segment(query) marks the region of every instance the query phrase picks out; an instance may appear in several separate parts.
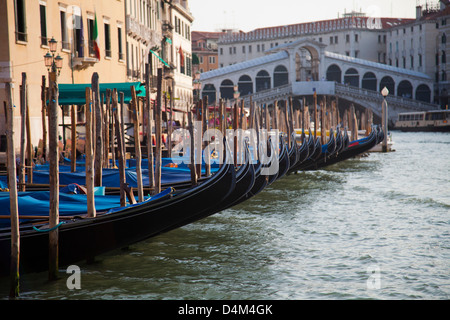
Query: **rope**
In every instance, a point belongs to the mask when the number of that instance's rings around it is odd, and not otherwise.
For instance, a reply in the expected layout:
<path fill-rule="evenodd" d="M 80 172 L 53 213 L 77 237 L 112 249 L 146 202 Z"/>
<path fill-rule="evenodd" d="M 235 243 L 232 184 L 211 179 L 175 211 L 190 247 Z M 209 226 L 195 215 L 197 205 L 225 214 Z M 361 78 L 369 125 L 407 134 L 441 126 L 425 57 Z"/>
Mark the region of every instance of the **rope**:
<path fill-rule="evenodd" d="M 38 232 L 50 232 L 57 229 L 58 228 L 63 224 L 66 222 L 63 221 L 61 222 L 57 225 L 54 227 L 49 229 L 45 229 L 43 230 L 39 229 L 34 226 L 33 227 L 34 230 Z"/>

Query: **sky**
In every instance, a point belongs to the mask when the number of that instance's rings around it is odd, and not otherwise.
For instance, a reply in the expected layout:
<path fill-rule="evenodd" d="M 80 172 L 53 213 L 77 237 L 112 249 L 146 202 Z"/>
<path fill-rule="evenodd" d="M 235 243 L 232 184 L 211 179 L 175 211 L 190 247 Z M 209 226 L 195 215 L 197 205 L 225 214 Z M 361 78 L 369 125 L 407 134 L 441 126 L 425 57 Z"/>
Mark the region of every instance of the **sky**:
<path fill-rule="evenodd" d="M 424 6 L 426 2 L 437 4 L 438 0 L 321 0 L 203 0 L 189 0 L 190 11 L 195 18 L 191 31 L 215 31 L 225 28 L 237 29 L 247 32 L 262 27 L 279 26 L 323 20 L 334 19 L 345 12 L 349 12 L 353 10 L 365 12 L 368 16 L 377 17 L 415 18 L 417 1 Z"/>

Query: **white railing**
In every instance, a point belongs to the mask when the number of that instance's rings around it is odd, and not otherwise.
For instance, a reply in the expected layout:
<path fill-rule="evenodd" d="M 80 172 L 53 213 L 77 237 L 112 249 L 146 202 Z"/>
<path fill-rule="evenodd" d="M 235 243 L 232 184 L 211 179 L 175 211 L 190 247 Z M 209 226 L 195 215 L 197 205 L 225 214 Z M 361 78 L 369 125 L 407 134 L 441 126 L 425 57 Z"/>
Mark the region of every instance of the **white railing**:
<path fill-rule="evenodd" d="M 352 96 L 358 99 L 365 100 L 379 101 L 381 102 L 383 98 L 380 92 L 351 86 L 349 86 L 336 83 L 335 86 L 336 90 L 335 91 L 337 95 L 348 96 Z M 392 105 L 392 104 L 413 109 L 422 110 L 431 110 L 439 108 L 437 105 L 425 102 L 398 96 L 392 95 L 388 95 L 387 98 L 388 103 Z"/>

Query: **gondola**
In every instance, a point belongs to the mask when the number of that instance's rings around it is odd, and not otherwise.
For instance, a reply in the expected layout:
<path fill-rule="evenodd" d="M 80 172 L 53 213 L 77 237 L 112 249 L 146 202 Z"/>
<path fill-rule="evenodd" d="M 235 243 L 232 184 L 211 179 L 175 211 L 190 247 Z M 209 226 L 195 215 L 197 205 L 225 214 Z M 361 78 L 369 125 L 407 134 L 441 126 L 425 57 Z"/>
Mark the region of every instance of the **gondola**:
<path fill-rule="evenodd" d="M 309 138 L 307 142 L 304 131 L 303 133 L 302 131 L 302 143 L 299 148 L 299 158 L 295 165 L 293 165 L 290 169 L 290 171 L 294 169 L 295 167 L 299 165 L 309 157 Z"/>
<path fill-rule="evenodd" d="M 103 253 L 147 239 L 175 226 L 181 226 L 180 222 L 188 221 L 199 212 L 215 213 L 216 204 L 221 202 L 232 193 L 236 185 L 236 172 L 233 164 L 228 160 L 229 152 L 225 152 L 226 159 L 221 167 L 214 175 L 197 186 L 189 189 L 172 197 L 155 202 L 144 202 L 109 213 L 98 213 L 96 218 L 75 219 L 60 225 L 58 230 L 59 236 L 59 265 L 63 266 L 75 263 L 79 261 L 92 258 Z M 20 230 L 20 273 L 44 271 L 48 268 L 48 246 L 49 240 L 48 223 L 40 225 L 21 225 Z M 8 274 L 10 265 L 11 235 L 10 229 L 2 229 L 0 233 L 0 274 Z M 229 150 L 227 143 L 224 139 L 225 150 Z"/>
<path fill-rule="evenodd" d="M 322 154 L 322 144 L 319 137 L 314 138 L 313 136 L 311 140 L 314 140 L 314 151 L 309 155 L 308 159 L 307 159 L 297 166 L 295 166 L 294 170 L 296 171 L 300 171 L 313 165 L 317 162 Z"/>
<path fill-rule="evenodd" d="M 300 150 L 297 142 L 295 138 L 295 132 L 292 132 L 291 137 L 291 143 L 289 151 L 289 167 L 288 172 L 290 168 L 296 165 L 300 158 Z"/>
<path fill-rule="evenodd" d="M 348 159 L 359 155 L 369 150 L 381 141 L 379 136 L 382 135 L 382 131 L 376 130 L 372 130 L 368 137 L 349 142 L 348 146 L 343 150 L 335 157 L 330 159 L 326 162 L 318 164 L 315 168 L 309 167 L 303 170 L 310 170 L 319 169 Z"/>
<path fill-rule="evenodd" d="M 240 166 L 236 172 L 236 184 L 234 190 L 227 195 L 221 202 L 217 203 L 212 207 L 205 211 L 200 211 L 196 214 L 188 219 L 181 221 L 177 224 L 168 228 L 163 232 L 166 232 L 187 224 L 200 220 L 209 216 L 214 213 L 222 211 L 227 209 L 241 202 L 241 199 L 250 191 L 254 184 L 255 180 L 255 168 L 252 162 L 249 149 L 247 143 L 244 150 L 246 150 L 245 157 L 245 163 Z"/>
<path fill-rule="evenodd" d="M 311 170 L 316 169 L 324 163 L 325 163 L 335 155 L 337 150 L 337 142 L 333 129 L 330 129 L 329 139 L 327 143 L 323 145 L 322 146 L 320 157 L 319 157 L 314 161 L 310 161 L 307 165 L 305 164 L 301 166 L 301 170 Z"/>
<path fill-rule="evenodd" d="M 278 160 L 279 160 L 277 173 L 269 177 L 269 185 L 281 178 L 288 172 L 290 165 L 290 157 L 286 142 L 284 138 L 280 136 L 280 151 Z"/>

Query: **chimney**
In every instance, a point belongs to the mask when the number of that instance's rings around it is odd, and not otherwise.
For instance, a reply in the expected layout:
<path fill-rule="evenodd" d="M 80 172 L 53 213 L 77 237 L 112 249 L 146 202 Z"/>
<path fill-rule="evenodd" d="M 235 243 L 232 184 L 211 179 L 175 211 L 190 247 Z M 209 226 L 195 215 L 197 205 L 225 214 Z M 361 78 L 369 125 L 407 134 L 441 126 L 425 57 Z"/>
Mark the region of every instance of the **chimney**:
<path fill-rule="evenodd" d="M 417 20 L 421 19 L 422 15 L 422 7 L 423 6 L 420 5 L 416 6 L 416 20 Z"/>

